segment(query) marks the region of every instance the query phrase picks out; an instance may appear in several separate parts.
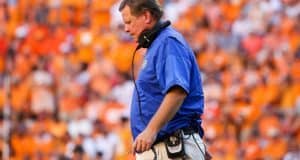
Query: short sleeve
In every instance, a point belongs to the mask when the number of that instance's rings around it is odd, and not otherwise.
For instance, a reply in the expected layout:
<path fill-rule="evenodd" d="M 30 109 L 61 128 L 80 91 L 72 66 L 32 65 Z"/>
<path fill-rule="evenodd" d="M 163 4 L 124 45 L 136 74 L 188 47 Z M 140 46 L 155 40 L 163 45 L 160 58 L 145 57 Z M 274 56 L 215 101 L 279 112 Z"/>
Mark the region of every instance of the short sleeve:
<path fill-rule="evenodd" d="M 158 60 L 156 66 L 157 78 L 158 80 L 163 93 L 164 94 L 171 88 L 174 86 L 179 86 L 184 89 L 188 94 L 190 90 L 190 84 L 189 86 L 190 79 L 191 63 L 190 56 L 190 52 L 185 48 L 183 44 L 178 41 L 177 39 L 170 37 L 164 41 L 164 42 L 159 49 L 159 54 L 161 54 L 160 58 Z"/>

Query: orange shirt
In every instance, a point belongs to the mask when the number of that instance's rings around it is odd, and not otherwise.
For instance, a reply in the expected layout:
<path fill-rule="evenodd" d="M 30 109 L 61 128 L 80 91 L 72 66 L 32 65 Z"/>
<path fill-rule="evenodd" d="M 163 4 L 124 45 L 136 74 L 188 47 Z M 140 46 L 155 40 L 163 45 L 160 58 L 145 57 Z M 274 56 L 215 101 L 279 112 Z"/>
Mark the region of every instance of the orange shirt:
<path fill-rule="evenodd" d="M 128 43 L 122 43 L 114 47 L 112 51 L 110 52 L 109 57 L 111 59 L 117 70 L 122 72 L 123 73 L 129 73 L 129 72 L 131 68 L 131 62 L 135 44 L 126 42 Z M 135 62 L 138 62 L 142 59 L 141 54 L 137 53 L 136 52 Z"/>
<path fill-rule="evenodd" d="M 277 135 L 279 131 L 280 133 L 280 122 L 278 118 L 274 115 L 264 115 L 259 121 L 258 125 L 259 133 L 262 137 L 266 137 L 265 138 L 274 136 L 276 133 Z"/>
<path fill-rule="evenodd" d="M 252 139 L 248 140 L 241 145 L 242 149 L 243 151 L 244 149 L 244 159 L 247 160 L 252 160 L 261 158 L 261 150 L 259 146 L 259 140 L 257 139 Z"/>
<path fill-rule="evenodd" d="M 267 143 L 266 147 L 263 148 L 262 153 L 262 154 L 264 158 L 277 159 L 282 159 L 285 154 L 287 150 L 287 142 L 284 140 L 280 138 L 277 138 L 273 139 L 269 139 L 268 143 Z"/>
<path fill-rule="evenodd" d="M 20 83 L 13 86 L 12 85 L 11 92 L 11 104 L 15 112 L 16 111 L 23 111 L 25 109 L 27 108 L 24 108 L 29 106 L 26 106 L 30 104 L 28 102 L 29 100 L 30 86 L 27 81 L 23 82 L 25 81 L 21 82 L 18 82 Z"/>
<path fill-rule="evenodd" d="M 221 1 L 221 6 L 222 12 L 225 17 L 225 19 L 230 20 L 228 21 L 232 22 L 237 19 L 240 14 L 241 8 L 242 7 L 240 3 L 238 4 L 232 4 L 232 2 L 228 2 L 230 3 L 223 1 L 226 3 L 222 3 Z"/>
<path fill-rule="evenodd" d="M 22 157 L 26 155 L 33 155 L 34 151 L 36 148 L 33 137 L 32 136 L 25 133 L 25 135 L 23 136 L 13 135 L 11 138 L 12 143 L 12 147 L 14 151 L 16 156 L 19 157 L 21 156 Z"/>
<path fill-rule="evenodd" d="M 294 83 L 288 86 L 283 90 L 283 94 L 281 100 L 281 105 L 279 105 L 283 108 L 290 108 L 290 109 L 294 108 L 297 98 L 298 97 L 300 96 L 300 84 L 296 84 Z"/>

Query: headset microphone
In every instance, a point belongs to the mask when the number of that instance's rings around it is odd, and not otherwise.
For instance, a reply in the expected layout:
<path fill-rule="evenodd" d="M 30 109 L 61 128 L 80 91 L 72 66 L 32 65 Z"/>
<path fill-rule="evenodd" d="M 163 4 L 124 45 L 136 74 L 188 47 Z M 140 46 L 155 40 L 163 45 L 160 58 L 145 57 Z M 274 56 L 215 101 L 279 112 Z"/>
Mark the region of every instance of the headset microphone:
<path fill-rule="evenodd" d="M 138 39 L 138 44 L 137 49 L 144 48 L 149 48 L 151 44 L 154 40 L 160 31 L 170 25 L 172 23 L 168 20 L 164 22 L 157 22 L 157 23 L 152 29 L 143 31 L 139 36 Z"/>

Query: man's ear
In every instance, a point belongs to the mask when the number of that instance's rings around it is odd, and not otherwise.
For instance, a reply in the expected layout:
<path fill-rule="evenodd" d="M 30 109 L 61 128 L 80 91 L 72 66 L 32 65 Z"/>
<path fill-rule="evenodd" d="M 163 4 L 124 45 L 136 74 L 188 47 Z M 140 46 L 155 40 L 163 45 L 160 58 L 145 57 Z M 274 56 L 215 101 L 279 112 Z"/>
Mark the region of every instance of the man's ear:
<path fill-rule="evenodd" d="M 153 18 L 150 12 L 151 11 L 146 10 L 144 13 L 144 15 L 143 15 L 145 19 L 145 21 L 147 24 L 151 24 L 153 20 Z"/>

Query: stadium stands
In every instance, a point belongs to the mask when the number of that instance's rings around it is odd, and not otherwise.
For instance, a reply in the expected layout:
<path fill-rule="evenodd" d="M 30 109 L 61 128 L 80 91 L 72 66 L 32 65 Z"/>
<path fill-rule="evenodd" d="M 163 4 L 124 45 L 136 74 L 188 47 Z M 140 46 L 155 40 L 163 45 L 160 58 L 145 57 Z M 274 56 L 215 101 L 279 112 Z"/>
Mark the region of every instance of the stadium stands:
<path fill-rule="evenodd" d="M 2 157 L 12 160 L 89 159 L 118 160 L 133 159 L 131 152 L 131 136 L 128 123 L 130 102 L 133 85 L 129 78 L 132 53 L 136 44 L 123 31 L 120 16 L 116 9 L 120 0 L 0 0 L 0 91 L 1 127 L 0 148 Z M 161 0 L 166 13 L 164 18 L 172 20 L 172 24 L 184 34 L 193 48 L 202 72 L 205 95 L 205 114 L 203 115 L 206 141 L 214 160 L 257 159 L 277 159 L 292 160 L 300 156 L 300 2 L 296 0 Z M 136 58 L 136 74 L 145 51 L 141 50 Z M 6 134 L 4 118 L 9 118 L 10 130 L 8 139 Z M 8 106 L 11 112 L 8 117 L 4 111 Z M 9 144 L 10 150 L 5 149 L 5 144 Z"/>

